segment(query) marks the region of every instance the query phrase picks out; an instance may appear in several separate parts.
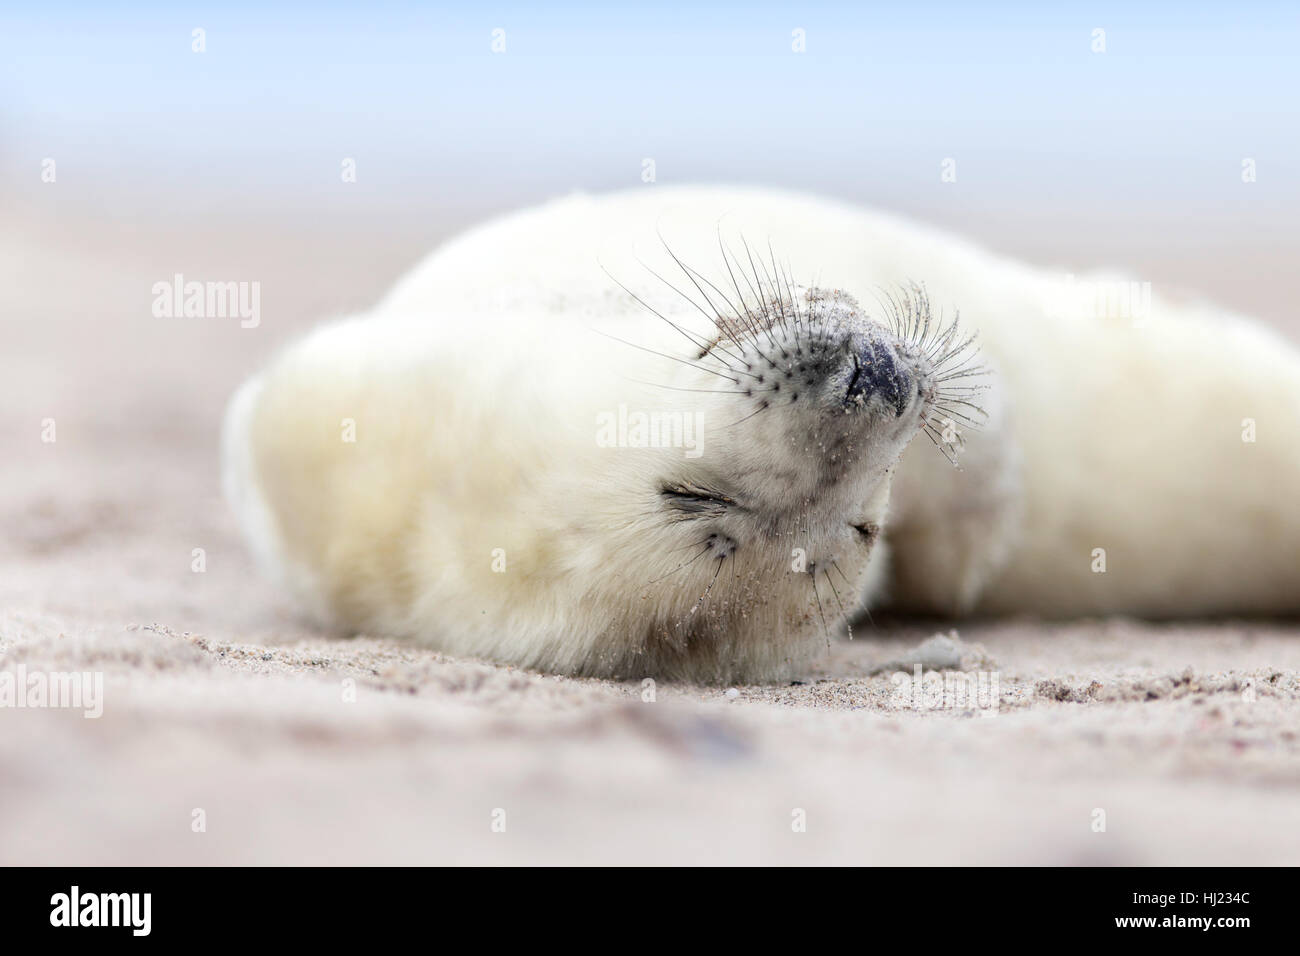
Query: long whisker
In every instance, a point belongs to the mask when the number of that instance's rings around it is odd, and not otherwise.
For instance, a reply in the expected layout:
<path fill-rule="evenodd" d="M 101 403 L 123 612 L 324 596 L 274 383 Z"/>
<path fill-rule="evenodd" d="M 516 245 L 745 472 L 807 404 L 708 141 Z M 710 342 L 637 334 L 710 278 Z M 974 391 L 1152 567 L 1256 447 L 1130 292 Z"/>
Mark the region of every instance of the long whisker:
<path fill-rule="evenodd" d="M 816 601 L 826 638 L 827 650 L 829 651 L 831 647 L 829 633 L 824 612 L 816 584 L 816 564 L 810 565 L 810 576 Z"/>
<path fill-rule="evenodd" d="M 693 334 L 687 331 L 676 324 L 649 305 L 601 265 L 602 271 L 635 301 L 677 331 L 695 347 L 703 350 L 704 355 L 709 351 L 709 344 L 707 340 L 699 339 Z M 720 360 L 725 365 L 729 365 L 724 360 Z"/>
<path fill-rule="evenodd" d="M 652 585 L 671 577 L 679 571 L 693 564 L 706 554 L 712 547 L 711 543 L 706 543 L 703 549 L 695 557 L 688 561 L 681 563 L 671 571 L 653 580 L 647 582 L 646 586 Z"/>
<path fill-rule="evenodd" d="M 823 573 L 826 575 L 828 583 L 839 607 L 847 629 L 849 641 L 853 639 L 851 624 L 848 618 L 848 614 L 843 604 L 830 576 L 829 571 L 823 569 Z"/>
<path fill-rule="evenodd" d="M 696 369 L 710 373 L 731 381 L 738 385 L 742 384 L 739 380 L 723 373 L 659 351 L 627 341 L 598 329 L 592 329 L 597 333 L 625 345 L 672 360 Z"/>
<path fill-rule="evenodd" d="M 687 392 L 719 394 L 728 394 L 749 395 L 775 391 L 771 388 L 759 389 L 709 389 L 674 386 L 627 377 L 627 381 L 659 388 Z"/>
<path fill-rule="evenodd" d="M 704 316 L 716 329 L 719 335 L 718 343 L 713 343 L 716 348 L 723 338 L 729 336 L 729 331 L 721 317 L 716 314 L 712 315 L 686 293 L 650 266 L 638 259 L 638 263 L 648 272 L 687 302 Z M 730 356 L 740 362 L 744 363 L 744 359 L 728 351 Z M 709 347 L 706 343 L 704 350 L 708 353 Z"/>
<path fill-rule="evenodd" d="M 854 588 L 853 584 L 839 567 L 837 562 L 832 560 L 832 564 L 841 575 L 851 592 Z M 863 603 L 861 609 L 867 616 L 869 622 L 874 628 L 874 623 L 869 610 Z M 850 639 L 852 639 L 852 633 L 850 628 Z"/>
<path fill-rule="evenodd" d="M 726 426 L 729 428 L 739 424 L 752 418 L 769 408 L 770 404 L 767 400 L 763 400 L 758 410 L 753 413 Z"/>
<path fill-rule="evenodd" d="M 689 614 L 694 615 L 701 605 L 712 589 L 726 557 L 725 555 L 718 559 L 717 566 L 713 577 L 704 592 L 691 608 Z"/>

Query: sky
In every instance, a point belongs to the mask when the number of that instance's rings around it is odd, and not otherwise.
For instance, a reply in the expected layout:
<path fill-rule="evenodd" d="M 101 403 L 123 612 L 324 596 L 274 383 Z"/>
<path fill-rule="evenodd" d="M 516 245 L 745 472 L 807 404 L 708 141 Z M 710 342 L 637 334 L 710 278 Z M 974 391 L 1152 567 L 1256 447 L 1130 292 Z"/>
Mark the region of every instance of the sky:
<path fill-rule="evenodd" d="M 245 202 L 296 209 L 338 194 L 346 160 L 356 169 L 347 201 L 378 216 L 402 210 L 466 219 L 571 190 L 639 187 L 649 159 L 657 182 L 714 181 L 767 183 L 827 193 L 981 231 L 1016 229 L 1047 234 L 1065 219 L 1081 230 L 1153 228 L 1167 242 L 1204 241 L 1207 232 L 1256 239 L 1284 234 L 1300 204 L 1300 69 L 1295 51 L 1300 3 L 804 4 L 730 5 L 660 2 L 629 11 L 603 4 L 410 4 L 110 3 L 4 4 L 0 21 L 0 197 L 39 191 L 41 162 L 54 158 L 65 197 L 110 212 L 152 202 L 189 215 Z M 1253 163 L 1255 183 L 1241 181 L 1245 162 Z"/>

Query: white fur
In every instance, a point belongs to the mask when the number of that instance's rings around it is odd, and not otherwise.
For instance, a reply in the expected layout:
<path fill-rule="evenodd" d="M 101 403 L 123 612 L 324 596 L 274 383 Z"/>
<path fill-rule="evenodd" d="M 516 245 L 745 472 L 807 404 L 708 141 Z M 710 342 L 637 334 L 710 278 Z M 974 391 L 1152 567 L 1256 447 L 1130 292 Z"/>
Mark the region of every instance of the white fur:
<path fill-rule="evenodd" d="M 819 613 L 842 616 L 823 590 L 818 613 L 807 581 L 786 567 L 802 544 L 854 581 L 837 595 L 849 607 L 883 598 L 917 610 L 1174 615 L 1300 610 L 1300 504 L 1292 492 L 1300 469 L 1300 357 L 1290 345 L 1245 320 L 1155 297 L 1144 325 L 1081 310 L 1062 280 L 925 228 L 834 202 L 765 190 L 655 187 L 602 197 L 573 196 L 488 223 L 444 246 L 409 274 L 370 315 L 326 326 L 283 355 L 232 400 L 224 439 L 229 493 L 254 548 L 309 608 L 349 629 L 409 635 L 442 648 L 563 672 L 763 680 L 793 672 L 823 638 Z M 700 300 L 660 243 L 659 232 L 683 261 L 724 285 L 718 234 L 789 262 L 799 282 L 850 291 L 873 313 L 875 290 L 923 280 L 935 305 L 961 310 L 993 368 L 985 428 L 964 433 L 963 471 L 955 471 L 923 436 L 894 464 L 906 438 L 874 436 L 842 488 L 803 506 L 797 539 L 763 540 L 749 524 L 722 585 L 694 612 L 713 569 L 685 567 L 677 532 L 645 517 L 658 506 L 650 486 L 661 474 L 728 475 L 761 512 L 782 510 L 801 492 L 804 421 L 768 413 L 734 424 L 749 408 L 739 396 L 702 394 L 717 378 L 632 346 L 693 358 L 689 342 L 619 288 L 602 267 L 682 329 L 705 335 L 704 317 L 643 270 L 638 258 Z M 594 439 L 596 416 L 619 406 L 703 413 L 705 455 L 692 463 L 677 449 L 600 449 Z M 892 554 L 887 583 L 882 551 L 859 551 L 846 527 L 857 520 L 885 524 Z M 1241 442 L 1244 418 L 1257 421 L 1258 442 Z M 341 441 L 344 418 L 356 421 L 356 443 Z M 1106 549 L 1106 573 L 1093 572 L 1096 548 Z M 496 549 L 505 555 L 505 572 L 491 569 Z M 691 632 L 708 615 L 710 634 Z"/>

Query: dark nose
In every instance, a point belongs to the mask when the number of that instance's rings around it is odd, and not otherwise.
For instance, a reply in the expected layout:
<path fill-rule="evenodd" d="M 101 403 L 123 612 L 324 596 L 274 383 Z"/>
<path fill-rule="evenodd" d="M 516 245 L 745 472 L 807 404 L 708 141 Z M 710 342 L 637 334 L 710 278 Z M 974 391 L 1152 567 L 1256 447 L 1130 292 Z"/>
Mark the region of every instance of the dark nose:
<path fill-rule="evenodd" d="M 853 342 L 850 347 L 850 356 L 854 366 L 845 398 L 845 404 L 864 404 L 873 396 L 877 396 L 887 405 L 894 408 L 896 416 L 902 416 L 912 391 L 912 375 L 898 359 L 894 349 L 884 342 L 864 337 Z"/>

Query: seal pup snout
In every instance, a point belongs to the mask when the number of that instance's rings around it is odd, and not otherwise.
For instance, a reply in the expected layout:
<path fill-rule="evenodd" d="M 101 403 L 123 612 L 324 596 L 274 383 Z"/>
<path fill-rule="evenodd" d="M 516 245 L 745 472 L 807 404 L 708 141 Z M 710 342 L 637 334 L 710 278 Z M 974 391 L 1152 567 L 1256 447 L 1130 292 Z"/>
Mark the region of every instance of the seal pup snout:
<path fill-rule="evenodd" d="M 901 417 L 916 395 L 916 377 L 893 344 L 885 340 L 883 335 L 869 333 L 852 335 L 845 343 L 852 369 L 843 400 L 846 406 L 865 406 L 875 397 L 893 411 L 895 417 Z"/>
<path fill-rule="evenodd" d="M 825 406 L 831 412 L 865 412 L 871 419 L 877 416 L 899 419 L 922 404 L 933 376 L 932 355 L 915 347 L 896 323 L 889 325 L 871 318 L 854 297 L 842 291 L 814 288 L 801 289 L 801 297 L 805 303 L 815 346 L 819 344 L 832 359 L 823 365 Z"/>

